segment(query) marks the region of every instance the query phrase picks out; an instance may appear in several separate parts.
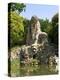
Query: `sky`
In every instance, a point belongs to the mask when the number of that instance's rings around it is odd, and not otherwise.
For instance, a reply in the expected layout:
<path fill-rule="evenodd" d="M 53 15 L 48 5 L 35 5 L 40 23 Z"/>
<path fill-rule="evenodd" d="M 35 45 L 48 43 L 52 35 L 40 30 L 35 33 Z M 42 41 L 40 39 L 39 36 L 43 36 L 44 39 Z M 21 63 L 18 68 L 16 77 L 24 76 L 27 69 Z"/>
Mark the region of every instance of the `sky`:
<path fill-rule="evenodd" d="M 26 4 L 26 8 L 25 12 L 22 12 L 21 15 L 28 19 L 31 19 L 32 16 L 35 15 L 39 18 L 43 19 L 47 19 L 45 18 L 49 19 L 49 22 L 55 14 L 59 11 L 59 7 L 56 5 L 46 5 L 34 4 Z"/>

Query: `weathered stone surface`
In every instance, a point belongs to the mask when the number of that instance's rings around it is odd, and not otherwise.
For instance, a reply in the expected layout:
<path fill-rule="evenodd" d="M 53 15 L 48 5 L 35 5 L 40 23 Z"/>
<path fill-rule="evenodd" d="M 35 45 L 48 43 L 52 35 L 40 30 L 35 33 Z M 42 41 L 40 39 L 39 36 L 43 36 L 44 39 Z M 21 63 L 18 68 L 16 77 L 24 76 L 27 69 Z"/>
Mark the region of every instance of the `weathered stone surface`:
<path fill-rule="evenodd" d="M 33 16 L 31 20 L 33 20 L 31 22 L 31 26 L 28 27 L 28 32 L 27 30 L 28 33 L 27 34 L 26 45 L 23 46 L 19 48 L 14 49 L 16 50 L 12 49 L 11 54 L 11 59 L 18 58 L 20 58 L 20 61 L 26 64 L 30 63 L 31 61 L 31 59 L 33 59 L 32 62 L 34 59 L 39 60 L 37 61 L 41 63 L 45 63 L 49 62 L 49 64 L 52 64 L 54 55 L 55 55 L 54 51 L 52 47 L 53 46 L 50 46 L 48 41 L 48 37 L 47 33 L 43 32 L 42 33 L 40 26 L 41 28 L 39 20 L 36 16 Z"/>
<path fill-rule="evenodd" d="M 40 63 L 47 63 L 49 59 L 47 59 L 51 56 L 54 56 L 55 54 L 51 47 L 51 45 L 50 47 L 48 41 L 48 37 L 47 33 L 43 32 L 42 33 L 40 26 L 41 28 L 39 20 L 36 16 L 33 16 L 31 20 L 33 20 L 31 22 L 31 26 L 28 27 L 27 40 L 27 44 L 26 42 L 27 46 L 26 45 L 24 49 L 21 54 L 21 52 L 20 51 L 20 55 L 22 59 L 20 60 L 29 61 L 29 59 L 32 59 L 30 58 L 34 59 L 39 60 Z M 24 55 L 21 55 L 22 53 Z M 52 62 L 51 60 L 50 62 Z"/>

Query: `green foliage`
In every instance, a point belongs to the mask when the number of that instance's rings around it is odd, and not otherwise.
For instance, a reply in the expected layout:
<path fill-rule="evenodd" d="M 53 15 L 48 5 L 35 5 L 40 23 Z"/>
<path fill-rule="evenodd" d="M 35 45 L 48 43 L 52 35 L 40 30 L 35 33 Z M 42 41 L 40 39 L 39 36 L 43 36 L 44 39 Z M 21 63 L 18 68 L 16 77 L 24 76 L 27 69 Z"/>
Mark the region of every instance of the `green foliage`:
<path fill-rule="evenodd" d="M 24 23 L 23 25 L 24 18 L 19 15 L 21 12 L 25 10 L 26 5 L 22 3 L 9 3 L 8 6 L 8 41 L 9 39 L 8 45 L 9 43 L 8 47 L 11 47 L 15 45 L 19 45 L 24 44 Z"/>
<path fill-rule="evenodd" d="M 52 43 L 54 43 L 57 47 L 58 45 L 58 13 L 56 14 L 52 17 L 52 22 L 51 20 L 52 25 L 51 29 L 49 33 L 49 37 L 50 37 Z"/>
<path fill-rule="evenodd" d="M 47 33 L 49 32 L 51 24 L 48 19 L 43 20 L 43 19 L 38 20 L 40 21 L 41 26 L 41 30 Z"/>
<path fill-rule="evenodd" d="M 23 21 L 23 17 L 21 17 L 18 13 L 14 12 L 10 12 L 8 15 L 8 29 L 9 35 L 10 39 L 9 37 L 10 41 L 10 46 L 14 46 L 14 45 L 18 44 L 18 45 L 22 43 L 24 39 L 24 30 Z"/>
<path fill-rule="evenodd" d="M 53 27 L 58 26 L 58 13 L 56 14 L 52 17 L 52 25 L 55 26 Z"/>
<path fill-rule="evenodd" d="M 8 12 L 13 11 L 18 11 L 16 12 L 20 13 L 24 10 L 25 12 L 25 9 L 26 5 L 22 3 L 9 3 L 8 6 Z"/>
<path fill-rule="evenodd" d="M 30 25 L 30 20 L 26 19 L 25 18 L 23 22 L 24 26 L 24 40 L 26 44 L 27 33 L 28 29 L 28 28 Z"/>

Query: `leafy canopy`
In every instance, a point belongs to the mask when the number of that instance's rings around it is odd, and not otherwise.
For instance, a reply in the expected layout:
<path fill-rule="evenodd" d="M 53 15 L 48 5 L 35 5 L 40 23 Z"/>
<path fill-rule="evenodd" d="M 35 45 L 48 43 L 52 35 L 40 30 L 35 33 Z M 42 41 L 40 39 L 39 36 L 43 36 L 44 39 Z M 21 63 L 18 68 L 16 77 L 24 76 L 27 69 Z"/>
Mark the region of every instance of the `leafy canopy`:
<path fill-rule="evenodd" d="M 23 17 L 22 17 L 15 12 L 11 12 L 10 14 L 9 12 L 9 20 L 8 18 L 9 22 L 8 20 L 9 24 L 8 23 L 9 28 L 8 28 L 10 31 L 9 30 L 10 34 L 10 43 L 12 47 L 14 44 L 18 44 L 22 42 L 20 41 L 23 41 L 24 37 L 23 38 L 24 34 L 24 30 L 23 21 Z"/>
<path fill-rule="evenodd" d="M 19 3 L 9 3 L 8 6 L 8 12 L 13 11 L 18 11 L 16 12 L 21 13 L 22 11 L 26 11 L 25 10 L 26 5 L 22 3 L 21 4 Z"/>

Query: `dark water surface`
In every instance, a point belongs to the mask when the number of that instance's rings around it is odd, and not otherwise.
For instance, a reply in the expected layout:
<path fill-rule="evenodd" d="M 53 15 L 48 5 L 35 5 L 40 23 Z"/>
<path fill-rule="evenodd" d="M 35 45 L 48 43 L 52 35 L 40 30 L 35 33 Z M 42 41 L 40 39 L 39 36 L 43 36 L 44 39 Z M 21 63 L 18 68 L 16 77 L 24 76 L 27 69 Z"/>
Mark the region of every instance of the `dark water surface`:
<path fill-rule="evenodd" d="M 13 60 L 11 63 L 11 70 L 10 71 L 11 77 L 16 77 L 29 76 L 35 76 L 39 75 L 37 76 L 43 75 L 47 75 L 58 74 L 59 68 L 58 67 L 60 66 L 56 65 L 48 65 L 46 64 L 34 65 L 27 64 L 23 65 L 20 64 L 18 58 L 17 60 Z"/>
<path fill-rule="evenodd" d="M 50 75 L 54 74 L 58 74 L 58 69 L 57 71 L 58 66 L 54 65 L 37 65 L 29 66 L 25 65 L 27 66 L 21 66 L 20 69 L 20 76 L 32 76 L 36 75 L 34 76 L 39 75 L 49 75 L 52 74 Z"/>

